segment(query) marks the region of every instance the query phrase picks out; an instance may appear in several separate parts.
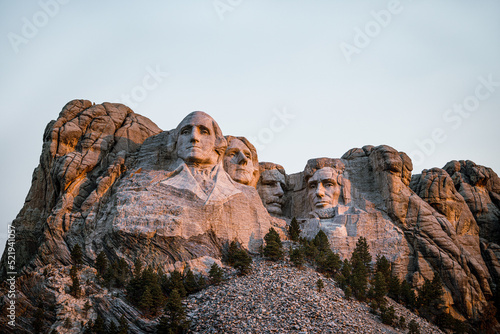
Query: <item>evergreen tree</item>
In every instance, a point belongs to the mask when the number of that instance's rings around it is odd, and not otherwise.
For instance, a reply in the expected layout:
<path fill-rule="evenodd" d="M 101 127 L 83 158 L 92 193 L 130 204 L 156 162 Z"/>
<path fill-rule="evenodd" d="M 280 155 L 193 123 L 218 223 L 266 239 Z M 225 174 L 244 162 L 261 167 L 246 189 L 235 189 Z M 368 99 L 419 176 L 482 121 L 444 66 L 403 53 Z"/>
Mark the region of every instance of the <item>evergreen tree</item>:
<path fill-rule="evenodd" d="M 425 279 L 423 286 L 418 290 L 418 295 L 417 302 L 419 313 L 428 319 L 434 321 L 437 315 L 441 313 L 442 304 L 444 303 L 443 298 L 444 292 L 441 281 L 439 275 L 435 274 L 432 281 Z"/>
<path fill-rule="evenodd" d="M 385 279 L 386 279 L 386 283 L 388 283 L 388 278 L 392 276 L 391 271 L 391 264 L 387 259 L 385 256 L 380 257 L 380 255 L 377 255 L 375 267 L 375 273 L 376 273 L 380 272 Z"/>
<path fill-rule="evenodd" d="M 406 328 L 406 319 L 402 314 L 399 319 L 398 326 L 399 328 L 404 329 Z"/>
<path fill-rule="evenodd" d="M 37 333 L 41 333 L 43 328 L 43 319 L 44 313 L 42 309 L 38 307 L 34 315 L 34 320 L 32 325 L 35 330 Z"/>
<path fill-rule="evenodd" d="M 301 269 L 304 263 L 304 256 L 303 252 L 302 247 L 298 247 L 300 248 L 297 248 L 290 250 L 289 255 L 290 253 L 290 260 L 294 265 L 295 266 Z"/>
<path fill-rule="evenodd" d="M 227 252 L 227 253 L 225 256 L 225 262 L 231 266 L 235 266 L 234 265 L 235 260 L 234 257 L 236 253 L 240 248 L 240 247 L 239 243 L 235 240 L 233 240 L 229 245 Z"/>
<path fill-rule="evenodd" d="M 352 268 L 349 261 L 345 259 L 342 264 L 342 268 L 341 271 L 335 278 L 337 282 L 342 290 L 345 290 L 346 287 L 349 286 L 349 282 L 351 277 L 351 272 Z"/>
<path fill-rule="evenodd" d="M 79 244 L 76 244 L 73 248 L 71 252 L 71 257 L 73 261 L 74 265 L 76 265 L 77 268 L 80 268 L 83 263 L 83 255 L 82 250 Z"/>
<path fill-rule="evenodd" d="M 126 320 L 124 316 L 125 315 L 122 315 L 119 321 L 118 334 L 128 334 L 129 328 L 128 322 Z"/>
<path fill-rule="evenodd" d="M 301 231 L 298 222 L 294 216 L 291 221 L 291 223 L 288 230 L 290 238 L 293 241 L 299 241 L 300 233 Z"/>
<path fill-rule="evenodd" d="M 368 280 L 370 269 L 371 256 L 369 252 L 367 241 L 364 237 L 360 237 L 353 252 L 351 259 L 352 273 L 349 282 L 355 297 L 360 300 L 365 300 L 368 284 Z"/>
<path fill-rule="evenodd" d="M 139 279 L 141 277 L 142 271 L 142 262 L 137 258 L 134 263 L 134 268 L 133 277 Z"/>
<path fill-rule="evenodd" d="M 118 329 L 114 321 L 111 320 L 110 323 L 108 331 L 108 334 L 118 334 Z"/>
<path fill-rule="evenodd" d="M 373 285 L 374 294 L 374 298 L 380 306 L 385 306 L 385 298 L 384 298 L 388 291 L 384 276 L 383 276 L 382 272 L 377 272 L 375 275 Z"/>
<path fill-rule="evenodd" d="M 265 257 L 273 261 L 277 261 L 283 259 L 284 254 L 283 253 L 283 248 L 281 240 L 279 235 L 274 228 L 270 228 L 269 232 L 264 236 L 265 244 L 266 244 L 263 250 Z"/>
<path fill-rule="evenodd" d="M 381 308 L 381 317 L 382 323 L 386 324 L 387 325 L 393 326 L 396 318 L 395 314 L 395 310 L 393 306 L 388 307 L 390 308 Z"/>
<path fill-rule="evenodd" d="M 73 265 L 71 269 L 70 270 L 70 277 L 72 281 L 72 285 L 70 287 L 70 293 L 73 297 L 78 298 L 81 296 L 81 290 L 79 278 L 77 272 L 76 265 Z"/>
<path fill-rule="evenodd" d="M 415 293 L 408 282 L 404 279 L 401 283 L 400 290 L 400 300 L 405 306 L 411 310 L 414 310 L 416 306 L 416 298 Z"/>
<path fill-rule="evenodd" d="M 211 267 L 209 273 L 209 279 L 211 284 L 218 284 L 222 281 L 223 277 L 223 271 L 218 265 L 216 262 L 214 262 Z"/>
<path fill-rule="evenodd" d="M 357 240 L 356 246 L 353 252 L 352 257 L 356 256 L 357 260 L 364 265 L 364 266 L 370 274 L 371 270 L 371 262 L 372 258 L 369 252 L 369 247 L 366 238 L 362 237 L 359 237 L 358 242 Z"/>
<path fill-rule="evenodd" d="M 320 292 L 323 290 L 324 286 L 323 280 L 321 278 L 317 280 L 316 285 L 319 293 Z"/>
<path fill-rule="evenodd" d="M 175 270 L 171 272 L 169 277 L 162 280 L 162 288 L 165 292 L 167 296 L 171 296 L 170 295 L 173 290 L 177 290 L 181 297 L 185 297 L 186 295 L 186 289 L 185 289 L 182 276 L 180 272 L 176 270 Z"/>
<path fill-rule="evenodd" d="M 388 289 L 388 296 L 397 302 L 401 301 L 400 300 L 401 289 L 401 285 L 400 281 L 398 277 L 394 275 L 389 276 Z"/>
<path fill-rule="evenodd" d="M 313 241 L 314 246 L 315 246 L 319 253 L 324 253 L 330 250 L 330 245 L 327 237 L 323 230 L 320 230 L 316 235 Z"/>
<path fill-rule="evenodd" d="M 246 250 L 241 248 L 241 249 L 237 250 L 234 255 L 234 260 L 233 267 L 238 270 L 238 274 L 241 275 L 245 275 L 249 273 L 251 269 L 251 264 L 253 261 L 252 259 Z"/>
<path fill-rule="evenodd" d="M 165 308 L 165 316 L 161 318 L 159 323 L 157 327 L 157 333 L 161 334 L 166 333 L 185 333 L 189 325 L 186 319 L 185 309 L 182 303 L 180 294 L 175 288 L 171 293 L 168 299 L 167 304 Z"/>
<path fill-rule="evenodd" d="M 196 277 L 197 284 L 199 289 L 200 290 L 204 289 L 207 285 L 204 275 L 200 274 L 199 273 Z"/>
<path fill-rule="evenodd" d="M 302 240 L 301 242 L 303 246 L 303 251 L 306 258 L 310 260 L 315 261 L 319 253 L 319 252 L 313 241 L 311 241 L 304 239 L 300 239 Z"/>
<path fill-rule="evenodd" d="M 103 318 L 102 318 L 100 314 L 99 313 L 92 327 L 92 332 L 98 334 L 106 334 L 108 333 L 108 329 Z"/>
<path fill-rule="evenodd" d="M 104 276 L 105 273 L 108 267 L 108 261 L 106 256 L 104 252 L 102 250 L 98 255 L 96 259 L 95 266 L 99 275 Z"/>
<path fill-rule="evenodd" d="M 152 310 L 153 306 L 153 297 L 151 293 L 150 288 L 149 286 L 146 286 L 145 290 L 142 294 L 138 302 L 138 306 L 147 313 L 148 313 Z"/>
<path fill-rule="evenodd" d="M 342 291 L 344 291 L 344 295 L 345 299 L 349 300 L 350 299 L 352 295 L 352 291 L 350 287 L 351 286 L 346 286 L 344 290 Z"/>
<path fill-rule="evenodd" d="M 342 262 L 339 255 L 330 250 L 329 250 L 321 254 L 323 255 L 318 257 L 316 261 L 318 271 L 324 273 L 328 277 L 334 277 L 340 269 L 342 265 Z"/>
<path fill-rule="evenodd" d="M 418 323 L 413 319 L 412 319 L 409 324 L 408 326 L 409 332 L 408 330 L 408 334 L 420 334 L 420 327 Z"/>
<path fill-rule="evenodd" d="M 126 261 L 122 257 L 120 259 L 114 262 L 109 266 L 104 275 L 104 282 L 107 287 L 123 288 L 126 284 L 128 280 L 129 276 L 129 267 Z"/>
<path fill-rule="evenodd" d="M 184 286 L 187 294 L 191 294 L 195 292 L 199 291 L 199 287 L 195 277 L 191 269 L 188 267 L 185 273 L 184 280 Z"/>

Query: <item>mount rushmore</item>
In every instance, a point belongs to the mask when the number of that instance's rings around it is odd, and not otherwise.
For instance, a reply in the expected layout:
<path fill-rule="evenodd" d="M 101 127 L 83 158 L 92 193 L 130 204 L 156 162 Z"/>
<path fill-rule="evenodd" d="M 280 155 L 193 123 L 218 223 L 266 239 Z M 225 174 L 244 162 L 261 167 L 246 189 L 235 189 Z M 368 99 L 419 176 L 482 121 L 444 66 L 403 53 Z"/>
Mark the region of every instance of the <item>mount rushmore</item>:
<path fill-rule="evenodd" d="M 137 258 L 163 272 L 190 267 L 205 273 L 214 261 L 220 261 L 222 245 L 235 239 L 251 252 L 258 253 L 264 236 L 273 226 L 284 239 L 292 217 L 298 219 L 303 237 L 313 238 L 319 230 L 325 231 L 333 250 L 343 258 L 349 258 L 360 235 L 367 239 L 373 257 L 383 255 L 391 261 L 393 273 L 417 288 L 437 273 L 445 286 L 445 303 L 449 313 L 459 319 L 478 321 L 488 312 L 500 286 L 500 180 L 494 171 L 469 161 L 451 161 L 442 168 L 427 169 L 412 175 L 412 161 L 406 154 L 386 145 L 350 149 L 341 157 L 321 157 L 308 160 L 302 173 L 288 174 L 282 166 L 274 162 L 259 162 L 256 148 L 244 137 L 225 135 L 212 117 L 201 111 L 191 112 L 172 130 L 162 131 L 150 120 L 137 114 L 122 104 L 106 103 L 96 105 L 87 100 L 72 100 L 64 107 L 56 120 L 49 123 L 44 133 L 40 162 L 33 174 L 32 184 L 24 205 L 13 224 L 16 230 L 16 265 L 18 269 L 19 306 L 24 312 L 20 317 L 26 317 L 40 300 L 57 304 L 57 292 L 50 288 L 50 278 L 43 274 L 45 269 L 71 265 L 70 251 L 77 243 L 83 247 L 86 263 L 92 263 L 102 250 L 111 259 L 123 259 L 131 266 Z M 1 275 L 3 281 L 8 273 L 6 250 L 2 256 Z"/>

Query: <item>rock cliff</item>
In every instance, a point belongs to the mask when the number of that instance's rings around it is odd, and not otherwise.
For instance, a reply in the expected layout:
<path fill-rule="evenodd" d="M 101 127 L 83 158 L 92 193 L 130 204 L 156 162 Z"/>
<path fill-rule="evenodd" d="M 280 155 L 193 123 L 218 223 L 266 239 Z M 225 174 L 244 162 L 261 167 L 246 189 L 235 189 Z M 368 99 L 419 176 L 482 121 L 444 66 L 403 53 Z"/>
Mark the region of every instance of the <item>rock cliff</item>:
<path fill-rule="evenodd" d="M 300 222 L 303 236 L 312 239 L 319 230 L 325 231 L 332 247 L 343 258 L 349 258 L 359 236 L 366 237 L 373 256 L 384 255 L 393 263 L 393 271 L 417 288 L 437 273 L 444 282 L 446 305 L 450 313 L 457 318 L 479 321 L 492 309 L 491 302 L 499 287 L 500 271 L 500 179 L 492 170 L 469 161 L 450 161 L 443 169 L 433 168 L 412 176 L 412 162 L 406 154 L 387 146 L 366 146 L 349 150 L 340 158 L 316 158 L 308 161 L 303 172 L 287 175 L 282 166 L 268 162 L 259 164 L 255 148 L 243 137 L 224 136 L 215 121 L 202 112 L 191 113 L 175 128 L 164 132 L 152 122 L 121 104 L 107 103 L 96 105 L 84 100 L 73 100 L 64 107 L 57 120 L 49 123 L 45 130 L 40 164 L 33 173 L 32 185 L 23 207 L 13 223 L 16 230 L 16 277 L 19 327 L 29 333 L 35 308 L 44 307 L 46 321 L 61 321 L 65 303 L 59 277 L 71 263 L 70 251 L 78 243 L 84 250 L 84 263 L 90 266 L 102 250 L 110 260 L 124 259 L 131 267 L 137 258 L 163 272 L 187 266 L 204 273 L 214 261 L 219 261 L 224 244 L 235 239 L 252 252 L 257 252 L 267 231 L 272 225 L 285 237 L 286 224 L 294 217 Z M 117 320 L 122 312 L 132 321 L 136 311 L 125 303 L 123 297 L 110 299 L 88 287 L 88 294 L 96 305 L 94 311 Z M 0 306 L 5 315 L 8 300 L 4 283 L 0 295 Z M 3 253 L 0 272 L 3 281 L 7 276 L 7 252 Z M 146 321 L 135 325 L 138 331 L 149 331 L 152 324 Z"/>

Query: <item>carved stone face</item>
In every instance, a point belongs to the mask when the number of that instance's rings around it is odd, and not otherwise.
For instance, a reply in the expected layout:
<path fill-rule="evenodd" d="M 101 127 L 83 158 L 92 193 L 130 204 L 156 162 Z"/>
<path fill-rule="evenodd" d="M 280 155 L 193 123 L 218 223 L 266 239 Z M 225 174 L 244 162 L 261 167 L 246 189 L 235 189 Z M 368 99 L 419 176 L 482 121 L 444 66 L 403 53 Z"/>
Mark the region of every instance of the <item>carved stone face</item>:
<path fill-rule="evenodd" d="M 237 182 L 248 185 L 250 184 L 253 178 L 253 174 L 255 170 L 252 160 L 252 154 L 249 148 L 240 140 L 234 137 L 230 142 L 224 156 L 224 168 L 231 177 L 231 178 Z"/>
<path fill-rule="evenodd" d="M 218 158 L 218 154 L 215 150 L 215 139 L 216 141 L 215 131 L 213 127 L 213 119 L 207 115 L 202 113 L 194 113 L 184 119 L 179 126 L 180 129 L 176 145 L 177 149 L 177 154 L 187 165 L 212 165 L 216 163 Z"/>
<path fill-rule="evenodd" d="M 325 167 L 316 171 L 308 181 L 308 197 L 312 210 L 316 210 L 332 208 L 338 205 L 339 196 L 341 192 L 341 188 L 337 181 L 338 174 L 332 167 Z"/>
<path fill-rule="evenodd" d="M 261 197 L 262 201 L 268 212 L 277 215 L 282 215 L 283 198 L 284 192 L 285 178 L 283 174 L 274 168 L 273 170 L 266 170 L 261 172 L 261 176 L 260 183 L 258 189 L 259 196 Z"/>

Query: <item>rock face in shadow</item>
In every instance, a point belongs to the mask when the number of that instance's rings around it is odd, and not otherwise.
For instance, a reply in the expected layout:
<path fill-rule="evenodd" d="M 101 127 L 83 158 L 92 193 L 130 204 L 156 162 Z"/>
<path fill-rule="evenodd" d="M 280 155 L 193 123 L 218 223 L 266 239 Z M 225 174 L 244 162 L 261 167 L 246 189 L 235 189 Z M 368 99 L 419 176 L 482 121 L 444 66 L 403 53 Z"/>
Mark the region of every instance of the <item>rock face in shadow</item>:
<path fill-rule="evenodd" d="M 71 263 L 70 250 L 77 244 L 83 248 L 84 262 L 90 266 L 102 250 L 111 261 L 122 259 L 131 267 L 136 259 L 165 272 L 189 266 L 196 271 L 205 272 L 213 262 L 220 262 L 222 245 L 235 239 L 252 252 L 258 252 L 264 236 L 272 225 L 285 239 L 286 225 L 294 216 L 300 222 L 304 238 L 313 238 L 320 229 L 326 232 L 332 248 L 344 258 L 349 258 L 360 236 L 367 238 L 372 256 L 384 255 L 392 262 L 394 273 L 418 287 L 438 273 L 445 285 L 445 302 L 452 316 L 478 321 L 487 312 L 490 300 L 499 287 L 500 273 L 500 179 L 492 170 L 469 161 L 450 161 L 443 169 L 433 168 L 412 176 L 412 162 L 406 154 L 384 145 L 351 149 L 340 158 L 316 158 L 308 161 L 303 172 L 287 175 L 280 165 L 273 163 L 260 163 L 260 181 L 246 182 L 237 171 L 238 166 L 259 166 L 255 149 L 247 157 L 243 153 L 254 146 L 241 137 L 223 137 L 222 132 L 216 137 L 217 162 L 204 169 L 178 153 L 177 143 L 183 126 L 164 132 L 147 118 L 136 114 L 125 105 L 110 103 L 96 105 L 84 100 L 73 100 L 64 107 L 57 120 L 49 123 L 44 134 L 40 163 L 33 173 L 32 185 L 23 207 L 13 224 L 16 230 L 16 261 L 20 331 L 31 332 L 35 308 L 44 308 L 46 320 L 59 325 L 66 316 L 67 303 L 78 303 L 67 298 L 61 280 L 66 280 Z M 135 320 L 139 313 L 120 298 L 98 293 L 85 286 L 96 311 L 110 319 L 120 319 L 120 313 L 125 314 L 136 332 L 152 332 L 155 321 Z M 2 280 L 7 276 L 7 252 L 4 252 L 0 269 Z M 6 312 L 5 283 L 0 294 L 0 308 Z M 236 152 L 225 166 L 231 173 L 223 169 L 224 152 Z M 239 138 L 233 148 L 227 150 L 226 138 Z M 95 277 L 95 273 L 87 266 L 85 277 Z M 210 118 L 215 132 L 220 132 L 215 122 Z M 233 169 L 227 167 L 233 159 Z"/>

